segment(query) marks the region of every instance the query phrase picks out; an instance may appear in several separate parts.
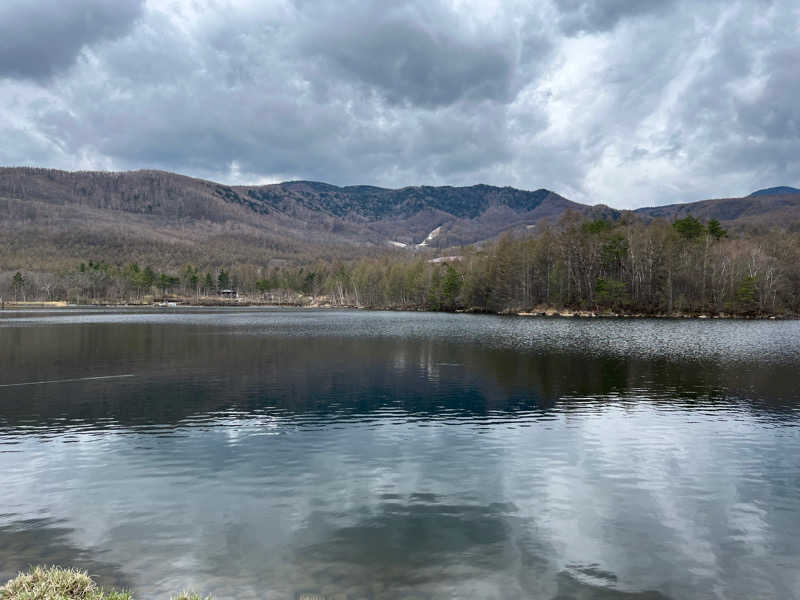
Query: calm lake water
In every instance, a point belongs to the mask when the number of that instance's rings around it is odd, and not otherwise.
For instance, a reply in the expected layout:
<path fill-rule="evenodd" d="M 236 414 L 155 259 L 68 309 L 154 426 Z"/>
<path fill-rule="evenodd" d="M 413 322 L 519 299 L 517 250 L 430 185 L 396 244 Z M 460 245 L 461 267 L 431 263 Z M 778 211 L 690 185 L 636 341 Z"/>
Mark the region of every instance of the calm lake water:
<path fill-rule="evenodd" d="M 187 587 L 222 598 L 299 598 L 311 592 L 333 598 L 736 599 L 800 599 L 800 322 L 527 319 L 466 315 L 278 310 L 65 311 L 0 313 L 0 581 L 33 564 L 52 563 L 85 568 L 103 583 L 133 588 L 141 598 L 162 597 Z"/>

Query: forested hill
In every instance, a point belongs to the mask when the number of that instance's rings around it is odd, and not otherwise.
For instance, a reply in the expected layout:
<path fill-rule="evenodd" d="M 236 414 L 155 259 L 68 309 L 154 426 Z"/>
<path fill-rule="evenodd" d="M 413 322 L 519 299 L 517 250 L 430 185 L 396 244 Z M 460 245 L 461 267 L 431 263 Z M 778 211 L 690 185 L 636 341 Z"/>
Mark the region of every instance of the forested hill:
<path fill-rule="evenodd" d="M 356 186 L 340 187 L 318 182 L 296 181 L 255 188 L 245 187 L 235 189 L 252 198 L 258 198 L 270 204 L 283 202 L 287 197 L 311 209 L 334 214 L 340 217 L 373 220 L 379 220 L 396 217 L 407 218 L 426 210 L 434 210 L 464 219 L 480 218 L 488 209 L 495 207 L 506 207 L 518 213 L 528 213 L 541 209 L 549 212 L 559 212 L 569 207 L 580 209 L 585 207 L 569 201 L 555 193 L 545 189 L 526 191 L 508 187 L 501 188 L 485 185 L 476 185 L 468 187 L 434 186 L 420 186 L 397 189 L 389 189 L 371 186 Z"/>
<path fill-rule="evenodd" d="M 555 222 L 568 210 L 592 217 L 618 218 L 619 213 L 603 206 L 588 206 L 570 201 L 551 191 L 544 189 L 533 191 L 478 185 L 468 187 L 420 186 L 391 189 L 368 186 L 339 187 L 319 182 L 296 181 L 259 187 L 234 187 L 233 191 L 260 210 L 272 210 L 287 213 L 311 225 L 327 219 L 333 224 L 333 231 L 350 236 L 353 242 L 413 246 L 445 247 L 474 243 L 496 237 L 505 231 L 530 228 L 544 222 Z"/>
<path fill-rule="evenodd" d="M 371 222 L 392 218 L 410 218 L 421 212 L 434 211 L 460 219 L 478 219 L 492 209 L 505 208 L 517 213 L 536 213 L 536 217 L 559 215 L 569 208 L 581 212 L 590 207 L 572 202 L 546 189 L 530 191 L 481 185 L 467 187 L 423 186 L 389 189 L 372 186 L 339 187 L 319 182 L 297 181 L 261 186 L 229 186 L 162 171 L 102 172 L 69 172 L 54 170 L 26 168 L 0 168 L 0 197 L 40 201 L 61 205 L 73 204 L 102 209 L 157 215 L 167 218 L 229 220 L 234 206 L 242 206 L 257 214 L 289 213 L 306 209 L 323 216 L 334 216 L 348 221 Z"/>
<path fill-rule="evenodd" d="M 568 209 L 591 218 L 615 218 L 620 214 L 604 206 L 592 207 L 572 202 L 548 190 L 527 191 L 481 185 L 466 187 L 410 187 L 394 190 L 368 186 L 338 187 L 322 183 L 300 181 L 261 186 L 229 186 L 161 171 L 107 172 L 72 172 L 27 168 L 1 168 L 0 173 L 0 210 L 6 247 L 0 246 L 0 256 L 11 269 L 9 255 L 18 257 L 20 266 L 45 266 L 50 259 L 84 259 L 88 255 L 114 261 L 134 257 L 143 262 L 155 262 L 154 256 L 174 256 L 174 262 L 228 263 L 243 262 L 261 263 L 271 258 L 306 253 L 310 246 L 352 251 L 353 247 L 424 247 L 441 248 L 490 240 L 507 231 L 524 231 L 543 222 L 556 222 Z"/>
<path fill-rule="evenodd" d="M 74 172 L 29 168 L 0 168 L 0 269 L 47 269 L 68 267 L 85 260 L 101 260 L 117 263 L 132 260 L 174 269 L 184 264 L 228 265 L 239 264 L 263 265 L 273 261 L 310 255 L 346 258 L 360 252 L 383 248 L 449 248 L 495 239 L 505 232 L 537 232 L 547 223 L 556 223 L 569 211 L 587 219 L 619 220 L 623 213 L 602 205 L 590 206 L 574 202 L 546 189 L 531 191 L 484 185 L 466 187 L 420 186 L 392 189 L 369 186 L 339 187 L 323 183 L 300 181 L 260 186 L 229 186 L 162 171 L 102 172 Z M 703 220 L 716 219 L 732 231 L 741 228 L 791 227 L 800 222 L 800 194 L 793 188 L 781 187 L 762 190 L 748 197 L 705 201 L 636 210 L 632 213 L 645 222 L 660 218 L 671 220 L 691 215 Z"/>
<path fill-rule="evenodd" d="M 695 202 L 637 209 L 633 212 L 645 221 L 660 218 L 670 220 L 674 220 L 691 216 L 703 220 L 716 219 L 726 226 L 736 229 L 757 229 L 762 230 L 773 227 L 800 229 L 800 189 L 784 186 L 755 191 L 746 197 L 734 198 L 711 199 Z"/>
<path fill-rule="evenodd" d="M 800 189 L 787 186 L 780 186 L 758 190 L 749 195 L 750 197 L 763 196 L 790 195 L 800 195 Z"/>

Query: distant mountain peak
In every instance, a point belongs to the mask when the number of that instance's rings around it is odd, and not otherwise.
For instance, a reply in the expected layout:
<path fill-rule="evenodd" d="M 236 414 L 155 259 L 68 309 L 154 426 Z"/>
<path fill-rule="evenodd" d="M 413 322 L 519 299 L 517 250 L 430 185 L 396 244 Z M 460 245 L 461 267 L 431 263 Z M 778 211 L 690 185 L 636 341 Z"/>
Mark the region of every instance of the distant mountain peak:
<path fill-rule="evenodd" d="M 792 187 L 786 186 L 779 186 L 775 187 L 767 188 L 755 191 L 749 195 L 749 197 L 764 196 L 769 196 L 795 194 L 800 194 L 800 189 Z"/>

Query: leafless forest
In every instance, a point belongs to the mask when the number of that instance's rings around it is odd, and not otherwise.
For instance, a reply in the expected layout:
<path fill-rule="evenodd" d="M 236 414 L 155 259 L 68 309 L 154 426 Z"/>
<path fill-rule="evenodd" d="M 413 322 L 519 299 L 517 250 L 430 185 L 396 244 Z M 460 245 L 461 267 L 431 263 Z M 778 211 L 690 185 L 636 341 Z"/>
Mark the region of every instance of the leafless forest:
<path fill-rule="evenodd" d="M 354 251 L 354 258 L 297 253 L 292 260 L 266 260 L 264 264 L 220 262 L 226 267 L 187 263 L 177 269 L 164 269 L 164 265 L 105 261 L 99 248 L 95 259 L 71 265 L 58 264 L 51 270 L 7 270 L 0 275 L 0 295 L 7 301 L 62 300 L 74 303 L 111 302 L 149 302 L 156 298 L 174 298 L 188 301 L 218 297 L 222 289 L 231 289 L 251 301 L 283 300 L 289 302 L 355 306 L 436 310 L 465 310 L 501 313 L 546 310 L 550 308 L 608 313 L 671 315 L 675 314 L 792 315 L 800 314 L 800 234 L 785 230 L 729 233 L 715 219 L 705 223 L 693 217 L 644 223 L 633 217 L 616 220 L 590 220 L 570 213 L 558 223 L 529 236 L 507 234 L 494 242 L 448 249 L 445 253 L 402 250 Z"/>

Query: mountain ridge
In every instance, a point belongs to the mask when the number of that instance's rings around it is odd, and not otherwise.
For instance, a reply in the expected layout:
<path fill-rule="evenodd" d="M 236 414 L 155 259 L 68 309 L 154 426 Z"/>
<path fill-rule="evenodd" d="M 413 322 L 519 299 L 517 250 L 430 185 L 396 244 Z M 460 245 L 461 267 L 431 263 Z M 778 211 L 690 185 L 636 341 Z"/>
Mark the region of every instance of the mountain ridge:
<path fill-rule="evenodd" d="M 471 186 L 410 186 L 394 189 L 368 185 L 338 186 L 322 182 L 300 180 L 253 186 L 228 185 L 161 170 L 72 172 L 28 167 L 1 167 L 0 172 L 0 234 L 0 268 L 93 258 L 116 261 L 134 258 L 143 262 L 163 259 L 176 264 L 188 262 L 263 264 L 275 259 L 290 259 L 317 247 L 324 255 L 345 257 L 356 249 L 404 247 L 444 248 L 486 242 L 506 232 L 528 232 L 559 221 L 569 211 L 581 218 L 618 220 L 625 212 L 646 221 L 661 218 L 671 220 L 691 215 L 704 220 L 716 218 L 729 228 L 786 226 L 800 222 L 800 193 L 760 194 L 741 198 L 717 199 L 624 211 L 605 206 L 576 203 L 548 189 L 527 190 L 478 184 Z"/>
<path fill-rule="evenodd" d="M 789 186 L 775 186 L 777 187 L 766 188 L 754 191 L 748 197 L 764 196 L 787 195 L 800 194 L 800 189 Z"/>

